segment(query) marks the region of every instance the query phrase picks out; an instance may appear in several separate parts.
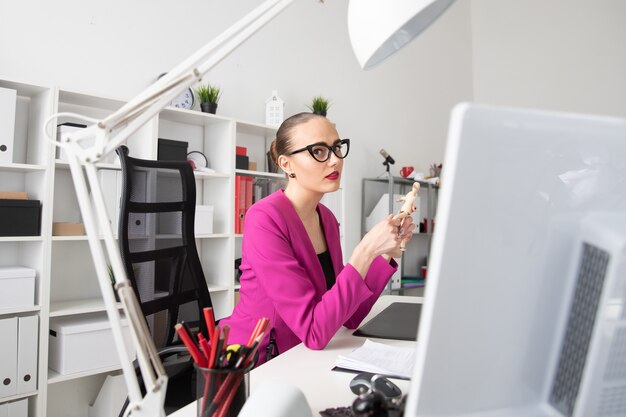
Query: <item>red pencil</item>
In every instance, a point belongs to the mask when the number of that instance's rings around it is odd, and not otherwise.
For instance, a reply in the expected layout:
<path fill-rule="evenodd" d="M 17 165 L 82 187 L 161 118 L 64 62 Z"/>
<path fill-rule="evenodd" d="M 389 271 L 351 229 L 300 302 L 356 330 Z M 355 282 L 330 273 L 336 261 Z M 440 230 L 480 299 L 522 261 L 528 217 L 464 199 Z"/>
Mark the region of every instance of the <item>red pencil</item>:
<path fill-rule="evenodd" d="M 216 367 L 216 358 L 219 356 L 218 349 L 219 342 L 221 338 L 221 330 L 219 326 L 216 326 L 211 336 L 211 348 L 208 366 L 210 368 Z"/>
<path fill-rule="evenodd" d="M 215 320 L 213 311 L 212 307 L 205 307 L 204 309 L 203 307 L 203 312 L 206 324 L 208 331 L 208 338 L 210 339 L 212 336 L 213 332 L 215 328 Z"/>
<path fill-rule="evenodd" d="M 185 328 L 179 323 L 175 325 L 175 329 L 179 336 L 182 342 L 184 343 L 196 364 L 201 367 L 207 367 L 207 362 L 202 355 L 195 344 L 192 340 L 190 335 L 186 332 Z"/>

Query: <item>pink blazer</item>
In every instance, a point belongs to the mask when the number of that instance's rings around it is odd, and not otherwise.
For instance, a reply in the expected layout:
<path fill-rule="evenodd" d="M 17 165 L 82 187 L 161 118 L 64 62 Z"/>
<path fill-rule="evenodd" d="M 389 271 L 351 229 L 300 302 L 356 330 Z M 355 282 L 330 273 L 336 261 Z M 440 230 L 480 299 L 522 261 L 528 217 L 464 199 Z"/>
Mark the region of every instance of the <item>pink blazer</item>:
<path fill-rule="evenodd" d="M 364 280 L 351 264 L 343 265 L 338 223 L 331 211 L 320 203 L 317 207 L 336 276 L 336 284 L 327 292 L 324 273 L 314 248 L 298 215 L 283 191 L 279 190 L 253 205 L 246 214 L 242 252 L 240 300 L 230 317 L 221 320 L 220 325 L 230 325 L 229 343 L 246 343 L 258 319 L 264 317 L 270 318 L 270 328 L 274 327 L 278 352 L 283 352 L 302 342 L 310 349 L 323 349 L 342 325 L 352 329 L 357 327 L 370 310 L 397 268 L 395 261 L 390 263 L 379 257 L 374 260 Z M 259 348 L 259 364 L 265 361 L 265 350 L 269 340 L 269 331 Z"/>

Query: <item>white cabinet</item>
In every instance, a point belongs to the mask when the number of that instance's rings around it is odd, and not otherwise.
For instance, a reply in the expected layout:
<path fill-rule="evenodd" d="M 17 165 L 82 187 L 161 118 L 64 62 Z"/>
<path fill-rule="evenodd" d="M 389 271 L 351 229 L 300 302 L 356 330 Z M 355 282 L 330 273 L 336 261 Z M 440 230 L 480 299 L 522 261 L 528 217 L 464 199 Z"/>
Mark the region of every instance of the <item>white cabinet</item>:
<path fill-rule="evenodd" d="M 0 159 L 0 191 L 27 191 L 29 198 L 41 201 L 41 235 L 17 237 L 0 236 L 0 267 L 19 265 L 36 270 L 34 306 L 0 309 L 0 322 L 19 327 L 20 320 L 29 317 L 37 319 L 35 350 L 24 350 L 27 354 L 36 356 L 36 370 L 20 393 L 18 384 L 13 392 L 0 400 L 0 410 L 7 410 L 10 405 L 26 399 L 30 417 L 61 415 L 69 417 L 84 416 L 88 407 L 108 375 L 121 373 L 118 365 L 72 374 L 60 374 L 48 368 L 50 319 L 82 316 L 105 311 L 86 236 L 52 236 L 52 222 L 82 223 L 68 163 L 59 159 L 55 147 L 46 140 L 43 129 L 46 119 L 57 112 L 72 112 L 95 118 L 104 118 L 122 106 L 122 100 L 4 80 L 0 80 L 0 88 L 16 91 L 15 116 L 0 110 L 0 121 L 3 116 L 15 119 L 10 163 Z M 234 305 L 235 280 L 233 274 L 236 242 L 241 240 L 234 234 L 235 214 L 235 145 L 247 142 L 258 163 L 258 171 L 265 171 L 265 153 L 276 132 L 275 128 L 200 112 L 168 108 L 132 135 L 127 143 L 132 157 L 156 160 L 158 138 L 188 142 L 188 151 L 200 151 L 207 157 L 209 166 L 215 172 L 196 172 L 197 205 L 212 207 L 212 233 L 197 234 L 197 247 L 217 318 L 228 316 Z M 106 204 L 112 224 L 116 222 L 115 210 L 119 207 L 119 163 L 114 153 L 100 163 L 101 179 L 109 193 Z M 260 178 L 283 179 L 283 174 L 246 173 Z M 0 366 L 14 366 L 18 378 L 19 361 L 8 363 L 2 356 Z M 73 120 L 56 120 L 58 124 Z"/>

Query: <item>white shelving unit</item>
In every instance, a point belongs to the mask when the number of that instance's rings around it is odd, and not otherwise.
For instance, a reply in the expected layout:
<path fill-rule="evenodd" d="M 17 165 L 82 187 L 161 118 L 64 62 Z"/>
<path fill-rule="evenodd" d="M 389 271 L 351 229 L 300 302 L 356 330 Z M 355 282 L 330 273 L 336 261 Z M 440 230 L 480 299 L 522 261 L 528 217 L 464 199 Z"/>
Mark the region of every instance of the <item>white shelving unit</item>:
<path fill-rule="evenodd" d="M 405 254 L 400 260 L 400 270 L 391 278 L 399 284 L 393 290 L 400 290 L 401 279 L 407 278 L 412 279 L 422 279 L 421 267 L 426 266 L 433 234 L 432 229 L 438 201 L 438 187 L 423 181 L 419 181 L 421 186 L 418 196 L 419 196 L 418 211 L 420 217 L 416 219 L 415 223 L 417 227 L 426 220 L 426 231 L 416 232 L 406 248 Z M 393 211 L 388 203 L 388 178 L 384 177 L 377 178 L 365 178 L 362 182 L 362 220 L 361 231 L 363 236 L 367 231 L 366 219 L 380 202 L 384 203 L 385 211 L 378 220 L 382 220 L 383 216 Z M 394 195 L 403 196 L 410 191 L 414 181 L 399 177 L 394 177 Z M 402 202 L 398 203 L 394 200 L 394 205 L 401 206 Z"/>
<path fill-rule="evenodd" d="M 0 86 L 17 90 L 14 163 L 0 163 L 0 191 L 27 191 L 30 199 L 41 200 L 41 236 L 0 237 L 0 266 L 23 265 L 36 269 L 36 304 L 30 308 L 0 310 L 0 318 L 37 315 L 39 319 L 38 385 L 36 391 L 0 399 L 0 403 L 28 397 L 30 417 L 60 416 L 71 417 L 86 416 L 89 404 L 93 401 L 107 375 L 120 373 L 118 366 L 62 376 L 48 368 L 48 335 L 51 318 L 89 314 L 105 311 L 86 236 L 52 236 L 52 222 L 82 222 L 68 164 L 56 158 L 56 149 L 44 138 L 43 127 L 46 118 L 57 112 L 72 112 L 101 119 L 123 106 L 123 100 L 0 79 Z M 196 172 L 197 204 L 214 206 L 213 234 L 196 236 L 198 250 L 217 318 L 228 316 L 233 308 L 236 288 L 233 269 L 236 252 L 240 252 L 241 236 L 234 234 L 235 175 L 247 175 L 274 181 L 284 179 L 284 175 L 266 172 L 266 151 L 276 132 L 275 128 L 211 114 L 168 108 L 134 134 L 127 143 L 132 157 L 156 160 L 158 139 L 162 138 L 189 142 L 188 151 L 202 151 L 215 173 Z M 258 171 L 235 171 L 235 145 L 247 146 L 252 160 L 258 162 Z M 99 165 L 100 169 L 121 170 L 115 154 Z"/>

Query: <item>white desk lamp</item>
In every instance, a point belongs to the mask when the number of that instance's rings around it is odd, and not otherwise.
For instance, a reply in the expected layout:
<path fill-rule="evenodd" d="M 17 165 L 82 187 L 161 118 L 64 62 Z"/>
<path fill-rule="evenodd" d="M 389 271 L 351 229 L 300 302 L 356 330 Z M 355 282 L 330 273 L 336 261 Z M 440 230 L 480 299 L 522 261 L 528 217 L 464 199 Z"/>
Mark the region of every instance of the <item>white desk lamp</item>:
<path fill-rule="evenodd" d="M 164 416 L 163 406 L 167 384 L 167 377 L 144 319 L 136 296 L 128 280 L 106 211 L 102 191 L 98 180 L 96 164 L 112 153 L 145 124 L 151 120 L 184 90 L 201 81 L 205 74 L 246 40 L 293 2 L 293 0 L 267 0 L 152 85 L 108 117 L 98 120 L 72 113 L 59 113 L 50 117 L 45 124 L 46 134 L 55 145 L 63 148 L 67 156 L 99 283 L 129 395 L 129 405 L 125 415 L 147 417 Z M 348 21 L 351 41 L 359 62 L 364 69 L 370 68 L 394 53 L 429 26 L 454 0 L 395 0 L 391 2 L 371 0 L 357 0 L 349 4 Z M 128 320 L 133 345 L 147 394 L 142 396 L 132 361 L 123 341 L 120 312 L 117 308 L 107 269 L 105 250 L 116 278 L 115 287 L 121 301 L 124 315 Z M 63 142 L 56 142 L 48 125 L 63 117 L 87 121 L 91 126 L 61 138 Z M 273 415 L 271 410 L 265 409 L 265 415 Z M 99 237 L 98 230 L 102 231 L 103 239 Z"/>

